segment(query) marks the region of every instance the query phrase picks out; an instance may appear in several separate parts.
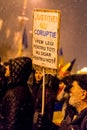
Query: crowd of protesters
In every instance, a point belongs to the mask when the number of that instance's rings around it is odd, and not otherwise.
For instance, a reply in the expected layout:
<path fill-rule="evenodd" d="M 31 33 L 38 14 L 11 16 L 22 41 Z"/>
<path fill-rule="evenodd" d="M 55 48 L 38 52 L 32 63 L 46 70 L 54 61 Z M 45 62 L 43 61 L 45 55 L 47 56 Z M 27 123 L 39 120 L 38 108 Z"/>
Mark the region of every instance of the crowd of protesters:
<path fill-rule="evenodd" d="M 32 63 L 32 59 L 28 57 L 19 57 L 15 58 L 12 58 L 0 65 L 0 130 L 86 130 L 87 128 L 87 74 L 75 74 L 71 75 L 71 74 L 66 75 L 60 79 L 58 77 L 51 74 L 45 74 L 45 100 L 44 111 L 43 115 L 41 112 L 42 106 L 42 98 L 43 74 L 41 71 L 37 70 L 34 69 Z M 63 102 L 63 106 L 64 116 L 60 124 L 58 125 L 54 123 L 53 124 L 53 119 L 54 105 L 56 100 L 61 101 Z"/>

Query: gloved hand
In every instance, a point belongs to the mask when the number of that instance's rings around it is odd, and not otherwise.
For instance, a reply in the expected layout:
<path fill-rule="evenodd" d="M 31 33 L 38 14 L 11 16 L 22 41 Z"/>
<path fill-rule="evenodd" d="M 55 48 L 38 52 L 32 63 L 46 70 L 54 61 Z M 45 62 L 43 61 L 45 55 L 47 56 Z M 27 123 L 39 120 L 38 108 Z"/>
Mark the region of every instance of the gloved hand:
<path fill-rule="evenodd" d="M 50 130 L 50 128 L 52 124 L 52 122 L 48 120 L 48 119 L 45 115 L 39 114 L 38 117 L 37 126 L 39 130 L 44 130 L 42 129 L 46 130 L 49 129 Z"/>
<path fill-rule="evenodd" d="M 40 114 L 39 113 L 38 118 L 37 124 L 38 130 L 59 130 L 59 127 L 50 121 L 48 119 L 45 115 Z"/>

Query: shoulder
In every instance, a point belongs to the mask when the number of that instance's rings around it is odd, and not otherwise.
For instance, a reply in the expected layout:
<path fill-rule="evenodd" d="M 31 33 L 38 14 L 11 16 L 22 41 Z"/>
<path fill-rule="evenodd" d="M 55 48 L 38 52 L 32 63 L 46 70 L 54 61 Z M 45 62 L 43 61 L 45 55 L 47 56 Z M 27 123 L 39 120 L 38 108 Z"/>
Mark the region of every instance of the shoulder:
<path fill-rule="evenodd" d="M 85 130 L 87 129 L 87 114 L 86 114 L 83 119 L 81 125 L 82 130 L 86 129 Z"/>

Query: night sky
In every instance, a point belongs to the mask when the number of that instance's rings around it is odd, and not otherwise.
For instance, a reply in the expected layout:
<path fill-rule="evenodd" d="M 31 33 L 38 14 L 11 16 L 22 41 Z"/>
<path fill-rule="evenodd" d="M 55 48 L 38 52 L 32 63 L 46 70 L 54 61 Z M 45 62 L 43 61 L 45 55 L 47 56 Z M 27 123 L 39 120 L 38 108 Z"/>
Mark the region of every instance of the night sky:
<path fill-rule="evenodd" d="M 28 47 L 25 52 L 24 50 L 25 55 L 32 56 L 32 48 L 31 50 L 32 44 L 32 35 L 30 32 L 32 31 L 33 17 L 33 10 L 34 8 L 45 9 L 57 10 L 61 10 L 61 19 L 60 38 L 60 46 L 62 47 L 64 56 L 65 62 L 71 61 L 72 59 L 76 58 L 76 67 L 77 69 L 81 69 L 82 67 L 87 66 L 87 58 L 86 60 L 87 52 L 87 0 L 28 0 L 25 12 L 25 16 L 29 18 L 29 19 L 26 23 L 27 32 L 29 37 L 28 38 Z M 24 0 L 0 0 L 0 56 L 1 56 L 3 61 L 8 59 L 8 58 L 16 56 L 18 49 L 17 36 L 18 36 L 21 29 L 20 28 L 20 24 L 17 18 L 17 17 L 22 15 L 23 9 Z"/>

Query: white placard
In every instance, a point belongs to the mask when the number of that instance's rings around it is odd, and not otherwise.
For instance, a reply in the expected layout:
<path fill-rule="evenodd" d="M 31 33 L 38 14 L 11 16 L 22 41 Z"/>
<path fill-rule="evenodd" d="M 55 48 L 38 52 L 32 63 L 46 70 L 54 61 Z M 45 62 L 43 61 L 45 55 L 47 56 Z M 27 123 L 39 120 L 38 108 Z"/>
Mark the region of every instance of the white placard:
<path fill-rule="evenodd" d="M 57 69 L 58 65 L 58 52 L 59 42 L 60 22 L 60 11 L 58 10 L 42 10 L 36 9 L 34 10 L 33 21 L 33 35 L 32 52 L 32 56 L 33 54 L 32 58 L 33 64 L 40 65 L 38 66 L 43 66 L 47 68 L 48 66 L 48 68 Z"/>

